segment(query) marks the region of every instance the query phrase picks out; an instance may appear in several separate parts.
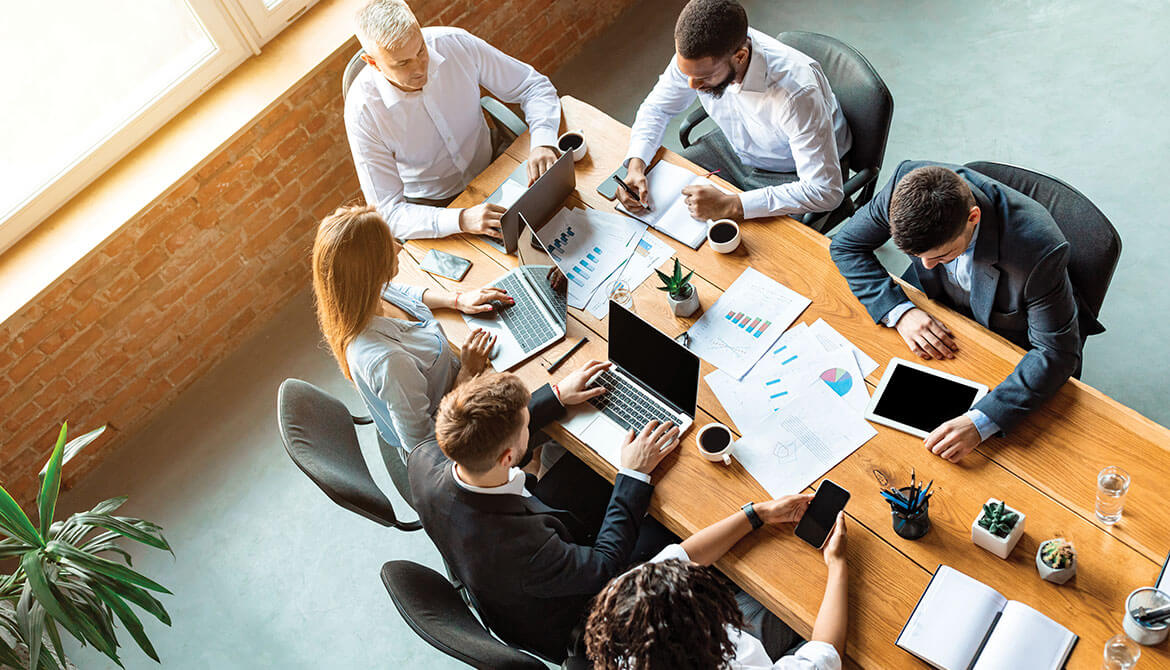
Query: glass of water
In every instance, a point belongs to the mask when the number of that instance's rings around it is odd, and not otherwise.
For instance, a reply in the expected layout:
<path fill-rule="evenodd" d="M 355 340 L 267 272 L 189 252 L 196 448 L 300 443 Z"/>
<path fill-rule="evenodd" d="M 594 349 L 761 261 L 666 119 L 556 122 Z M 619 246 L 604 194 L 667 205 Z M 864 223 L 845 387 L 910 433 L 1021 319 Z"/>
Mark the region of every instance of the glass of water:
<path fill-rule="evenodd" d="M 623 280 L 616 280 L 611 282 L 607 287 L 609 298 L 623 307 L 634 312 L 634 303 L 632 293 L 628 285 Z"/>
<path fill-rule="evenodd" d="M 1129 670 L 1135 666 L 1141 654 L 1140 646 L 1124 634 L 1118 634 L 1108 640 L 1105 645 L 1103 670 Z"/>
<path fill-rule="evenodd" d="M 1123 470 L 1114 466 L 1109 466 L 1100 471 L 1097 478 L 1096 515 L 1103 522 L 1107 524 L 1117 523 L 1121 518 L 1126 494 L 1130 483 L 1130 476 Z"/>

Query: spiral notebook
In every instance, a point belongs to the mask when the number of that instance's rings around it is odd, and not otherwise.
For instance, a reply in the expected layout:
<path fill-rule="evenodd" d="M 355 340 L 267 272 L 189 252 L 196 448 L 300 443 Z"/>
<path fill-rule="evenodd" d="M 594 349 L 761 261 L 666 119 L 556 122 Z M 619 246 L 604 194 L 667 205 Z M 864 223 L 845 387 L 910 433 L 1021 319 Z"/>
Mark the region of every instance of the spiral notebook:
<path fill-rule="evenodd" d="M 682 167 L 661 160 L 648 171 L 646 176 L 652 210 L 634 214 L 619 203 L 617 210 L 638 220 L 688 246 L 697 249 L 707 237 L 707 223 L 691 217 L 681 190 L 688 185 L 707 185 L 718 187 L 713 182 Z"/>
<path fill-rule="evenodd" d="M 898 646 L 940 670 L 1058 670 L 1064 667 L 1079 638 L 1065 627 L 1023 603 L 1008 600 L 994 589 L 950 567 L 940 565 L 896 641 Z"/>

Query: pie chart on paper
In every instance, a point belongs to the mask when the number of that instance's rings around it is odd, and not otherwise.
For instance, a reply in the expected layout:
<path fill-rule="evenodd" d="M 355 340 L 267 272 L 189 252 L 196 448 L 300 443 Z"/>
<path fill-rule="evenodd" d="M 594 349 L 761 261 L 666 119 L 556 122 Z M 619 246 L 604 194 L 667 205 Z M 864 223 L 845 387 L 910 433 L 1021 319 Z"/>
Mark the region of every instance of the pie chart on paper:
<path fill-rule="evenodd" d="M 847 370 L 840 368 L 833 368 L 823 372 L 819 377 L 839 396 L 844 397 L 851 390 L 853 383 L 852 376 Z"/>

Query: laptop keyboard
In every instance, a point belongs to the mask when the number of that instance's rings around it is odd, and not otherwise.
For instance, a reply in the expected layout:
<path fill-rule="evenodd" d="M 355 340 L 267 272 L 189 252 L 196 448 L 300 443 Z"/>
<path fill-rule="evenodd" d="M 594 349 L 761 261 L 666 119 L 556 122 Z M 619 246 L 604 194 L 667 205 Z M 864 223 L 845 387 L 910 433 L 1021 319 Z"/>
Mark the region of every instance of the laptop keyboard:
<path fill-rule="evenodd" d="M 515 300 L 515 304 L 499 310 L 499 316 L 505 327 L 513 334 L 524 352 L 531 352 L 557 334 L 543 317 L 539 308 L 516 274 L 507 274 L 494 284 L 504 290 Z"/>
<path fill-rule="evenodd" d="M 623 427 L 639 431 L 650 421 L 671 422 L 677 423 L 678 417 L 664 406 L 653 399 L 631 382 L 607 369 L 598 376 L 596 384 L 607 389 L 606 393 L 589 400 L 592 405 Z"/>
<path fill-rule="evenodd" d="M 525 265 L 520 267 L 531 285 L 541 292 L 550 303 L 554 312 L 553 317 L 563 329 L 567 314 L 567 291 L 557 291 L 552 288 L 548 277 L 550 266 L 539 266 Z"/>

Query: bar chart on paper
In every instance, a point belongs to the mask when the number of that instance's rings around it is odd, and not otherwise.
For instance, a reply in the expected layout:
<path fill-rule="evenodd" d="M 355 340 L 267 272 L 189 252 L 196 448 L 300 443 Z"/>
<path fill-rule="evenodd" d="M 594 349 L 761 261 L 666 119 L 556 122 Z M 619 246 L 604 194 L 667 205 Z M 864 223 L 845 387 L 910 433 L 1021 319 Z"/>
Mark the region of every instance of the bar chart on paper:
<path fill-rule="evenodd" d="M 727 311 L 725 318 L 738 326 L 751 336 L 758 338 L 772 325 L 772 322 L 761 317 L 756 317 L 737 311 Z"/>

